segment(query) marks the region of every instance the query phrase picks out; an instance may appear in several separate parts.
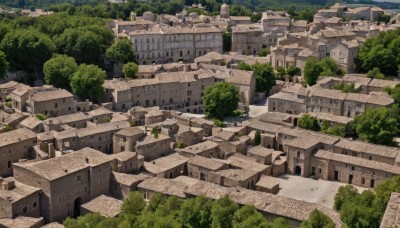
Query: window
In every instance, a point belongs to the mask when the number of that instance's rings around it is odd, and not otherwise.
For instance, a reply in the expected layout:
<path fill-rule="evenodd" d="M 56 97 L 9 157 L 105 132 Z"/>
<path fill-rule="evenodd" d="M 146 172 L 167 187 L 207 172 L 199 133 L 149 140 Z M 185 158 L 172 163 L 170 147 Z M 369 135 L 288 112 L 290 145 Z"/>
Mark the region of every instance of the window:
<path fill-rule="evenodd" d="M 363 176 L 361 179 L 361 183 L 364 184 L 365 184 L 365 178 Z"/>
<path fill-rule="evenodd" d="M 36 202 L 34 202 L 33 205 L 33 207 L 36 207 Z"/>
<path fill-rule="evenodd" d="M 297 151 L 297 158 L 300 158 L 300 151 Z"/>
<path fill-rule="evenodd" d="M 24 207 L 23 210 L 24 215 L 26 212 L 27 214 L 28 209 L 27 211 L 27 207 Z"/>
<path fill-rule="evenodd" d="M 55 104 L 55 108 L 58 108 L 58 104 L 56 102 Z"/>
<path fill-rule="evenodd" d="M 7 167 L 10 168 L 11 168 L 12 162 L 10 161 L 7 162 Z"/>
<path fill-rule="evenodd" d="M 321 174 L 322 173 L 322 169 L 320 167 L 319 169 L 319 173 Z"/>
<path fill-rule="evenodd" d="M 369 160 L 372 160 L 372 156 L 369 156 Z"/>
<path fill-rule="evenodd" d="M 77 182 L 80 182 L 81 180 L 81 175 L 78 175 L 77 178 Z"/>
<path fill-rule="evenodd" d="M 351 169 L 352 170 L 354 171 L 355 170 L 355 166 L 352 166 Z"/>

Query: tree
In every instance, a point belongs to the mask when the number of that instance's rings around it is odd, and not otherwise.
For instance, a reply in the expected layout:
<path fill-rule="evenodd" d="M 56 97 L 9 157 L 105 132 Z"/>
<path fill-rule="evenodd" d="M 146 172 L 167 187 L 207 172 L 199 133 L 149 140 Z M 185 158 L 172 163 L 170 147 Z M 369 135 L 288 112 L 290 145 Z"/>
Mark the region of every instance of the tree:
<path fill-rule="evenodd" d="M 269 53 L 270 55 L 270 49 L 266 48 L 264 48 L 260 50 L 257 54 L 257 55 L 261 57 L 266 57 Z"/>
<path fill-rule="evenodd" d="M 304 114 L 299 120 L 299 127 L 306 129 L 315 131 L 319 131 L 320 127 L 317 120 L 309 114 Z"/>
<path fill-rule="evenodd" d="M 350 185 L 345 185 L 347 186 L 341 186 L 335 196 L 334 201 L 334 208 L 336 211 L 340 211 L 344 203 L 351 200 L 357 196 L 358 195 L 358 191 L 354 186 Z"/>
<path fill-rule="evenodd" d="M 182 227 L 210 227 L 211 225 L 211 213 L 212 201 L 208 199 L 203 196 L 198 197 L 186 200 L 183 204 L 181 208 L 180 217 L 181 222 L 182 220 Z"/>
<path fill-rule="evenodd" d="M 8 63 L 6 59 L 6 57 L 4 53 L 5 52 L 0 51 L 0 80 L 6 78 L 8 67 L 9 64 Z"/>
<path fill-rule="evenodd" d="M 280 66 L 275 70 L 277 71 L 276 78 L 280 80 L 284 80 L 285 78 L 285 76 L 287 73 L 285 68 L 281 66 Z"/>
<path fill-rule="evenodd" d="M 260 145 L 261 141 L 261 132 L 258 130 L 256 130 L 255 135 L 254 141 L 255 145 Z"/>
<path fill-rule="evenodd" d="M 345 126 L 341 124 L 336 124 L 333 126 L 329 126 L 329 125 L 328 121 L 324 120 L 322 122 L 322 127 L 321 131 L 324 133 L 338 136 L 343 137 L 344 137 L 346 132 L 345 131 Z"/>
<path fill-rule="evenodd" d="M 132 62 L 135 61 L 135 55 L 133 47 L 131 41 L 126 38 L 119 38 L 114 41 L 114 42 L 106 51 L 106 57 L 113 62 L 114 62 L 114 72 L 116 76 L 120 76 L 121 69 L 121 65 L 128 62 Z"/>
<path fill-rule="evenodd" d="M 35 30 L 31 29 L 26 29 L 24 30 L 15 30 L 10 32 L 6 34 L 0 45 L 3 52 L 5 53 L 7 61 L 8 61 L 12 69 L 29 71 L 31 72 L 42 69 L 43 65 L 52 55 L 55 50 L 55 46 L 51 39 L 46 35 Z"/>
<path fill-rule="evenodd" d="M 235 86 L 230 84 L 226 82 L 218 82 L 213 85 L 206 88 L 204 97 L 203 98 L 205 110 L 209 117 L 221 119 L 225 116 L 233 115 L 232 114 L 237 107 L 239 102 L 239 94 L 238 90 Z"/>
<path fill-rule="evenodd" d="M 56 87 L 66 88 L 69 87 L 70 81 L 70 79 L 75 72 L 77 71 L 78 67 L 76 63 L 74 58 L 66 56 L 67 55 L 56 55 L 50 59 L 44 64 L 43 71 L 46 83 L 46 84 L 50 84 L 55 86 Z"/>
<path fill-rule="evenodd" d="M 392 146 L 397 144 L 394 141 L 394 137 L 397 135 L 398 129 L 397 130 L 398 122 L 397 124 L 398 119 L 391 115 L 390 109 L 383 107 L 381 108 L 367 108 L 364 113 L 355 117 L 351 124 L 360 139 L 371 143 Z"/>
<path fill-rule="evenodd" d="M 121 212 L 120 217 L 132 224 L 134 224 L 138 219 L 138 218 L 146 207 L 146 203 L 143 198 L 142 194 L 138 192 L 129 192 L 128 197 L 124 200 L 121 208 Z"/>
<path fill-rule="evenodd" d="M 375 190 L 376 196 L 373 203 L 374 207 L 374 209 L 383 215 L 385 211 L 387 204 L 389 201 L 392 192 L 400 192 L 400 176 L 396 176 L 390 179 L 386 180 L 385 180 L 379 183 Z"/>
<path fill-rule="evenodd" d="M 319 63 L 317 59 L 313 57 L 311 57 L 306 61 L 304 69 L 304 78 L 306 83 L 311 86 L 316 84 L 317 80 L 320 75 L 324 70 L 324 69 Z"/>
<path fill-rule="evenodd" d="M 397 84 L 393 89 L 389 88 L 385 88 L 385 91 L 394 99 L 396 103 L 400 104 L 400 84 Z"/>
<path fill-rule="evenodd" d="M 135 78 L 138 71 L 138 65 L 136 63 L 132 62 L 127 62 L 129 63 L 124 64 L 122 70 L 122 72 L 126 79 L 127 78 Z"/>
<path fill-rule="evenodd" d="M 325 58 L 321 60 L 319 64 L 322 66 L 323 70 L 320 74 L 320 76 L 343 76 L 345 72 L 342 70 L 332 58 Z"/>
<path fill-rule="evenodd" d="M 287 74 L 291 76 L 292 77 L 297 75 L 297 76 L 301 75 L 301 69 L 297 67 L 291 66 L 287 69 Z"/>
<path fill-rule="evenodd" d="M 230 27 L 223 33 L 223 51 L 225 52 L 229 52 L 231 51 L 232 41 L 232 31 Z"/>
<path fill-rule="evenodd" d="M 73 92 L 77 94 L 81 99 L 89 99 L 95 101 L 99 101 L 104 93 L 103 83 L 106 75 L 105 72 L 95 65 L 91 65 L 81 64 L 78 69 L 73 75 L 71 79 L 70 85 Z"/>
<path fill-rule="evenodd" d="M 255 76 L 256 76 L 256 91 L 258 92 L 269 93 L 270 89 L 276 84 L 275 75 L 275 73 L 271 65 L 258 63 L 251 65 L 251 66 L 243 62 L 242 62 L 238 64 L 238 69 L 243 70 L 251 70 L 253 71 Z"/>
<path fill-rule="evenodd" d="M 211 216 L 212 220 L 211 227 L 214 228 L 228 228 L 232 227 L 232 222 L 234 214 L 238 209 L 238 205 L 231 200 L 228 195 L 226 195 L 213 202 L 211 210 Z"/>
<path fill-rule="evenodd" d="M 268 220 L 259 212 L 257 210 L 253 205 L 246 205 L 241 208 L 234 213 L 233 219 L 232 223 L 234 228 L 239 228 L 258 227 L 268 227 Z"/>
<path fill-rule="evenodd" d="M 326 215 L 317 209 L 314 209 L 311 213 L 308 219 L 301 223 L 301 228 L 334 228 L 336 227 L 334 223 L 331 218 Z"/>
<path fill-rule="evenodd" d="M 368 71 L 367 76 L 369 78 L 384 79 L 385 79 L 385 75 L 380 72 L 380 68 L 378 67 L 374 67 L 372 70 Z"/>

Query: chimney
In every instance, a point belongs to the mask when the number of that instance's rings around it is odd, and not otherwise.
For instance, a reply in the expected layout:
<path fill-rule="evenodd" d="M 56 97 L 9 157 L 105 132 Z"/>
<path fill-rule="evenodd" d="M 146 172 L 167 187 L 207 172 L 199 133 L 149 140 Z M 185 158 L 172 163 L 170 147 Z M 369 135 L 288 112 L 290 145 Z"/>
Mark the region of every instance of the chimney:
<path fill-rule="evenodd" d="M 46 146 L 48 146 L 47 150 L 49 155 L 49 158 L 54 158 L 55 156 L 55 149 L 53 143 L 50 143 Z"/>
<path fill-rule="evenodd" d="M 2 183 L 2 189 L 7 191 L 13 189 L 15 186 L 15 181 L 12 179 L 5 179 L 7 180 L 3 180 Z"/>

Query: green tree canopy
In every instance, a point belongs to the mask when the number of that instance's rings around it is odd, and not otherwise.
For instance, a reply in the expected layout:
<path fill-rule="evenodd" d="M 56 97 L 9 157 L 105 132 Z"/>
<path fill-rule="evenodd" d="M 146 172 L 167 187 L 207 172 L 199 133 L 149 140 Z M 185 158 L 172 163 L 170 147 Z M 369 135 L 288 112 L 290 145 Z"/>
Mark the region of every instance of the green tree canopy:
<path fill-rule="evenodd" d="M 374 68 L 368 71 L 367 76 L 369 78 L 384 79 L 385 77 L 385 75 L 380 72 L 380 68 L 378 67 L 374 67 Z"/>
<path fill-rule="evenodd" d="M 230 84 L 226 82 L 218 82 L 211 86 L 206 88 L 204 97 L 203 98 L 205 110 L 209 117 L 214 118 L 218 118 L 220 119 L 226 116 L 232 115 L 236 109 L 238 105 L 239 101 L 239 94 L 238 90 L 235 86 Z"/>
<path fill-rule="evenodd" d="M 95 101 L 100 101 L 104 93 L 103 83 L 106 76 L 105 72 L 95 65 L 91 65 L 81 64 L 78 69 L 73 75 L 71 79 L 70 85 L 74 93 L 75 93 L 82 99 L 89 99 Z"/>
<path fill-rule="evenodd" d="M 400 104 L 400 84 L 397 84 L 393 89 L 389 88 L 385 88 L 385 91 L 394 99 L 396 103 Z"/>
<path fill-rule="evenodd" d="M 66 88 L 69 87 L 70 83 L 70 79 L 75 72 L 77 71 L 78 67 L 76 63 L 74 58 L 66 56 L 67 55 L 55 55 L 44 64 L 43 71 L 46 83 L 46 84 L 50 84 L 55 86 L 56 87 Z"/>
<path fill-rule="evenodd" d="M 311 213 L 308 219 L 301 223 L 301 228 L 334 228 L 336 227 L 334 223 L 331 218 L 326 215 L 317 209 L 314 209 Z"/>
<path fill-rule="evenodd" d="M 133 62 L 129 62 L 125 64 L 124 63 L 122 70 L 122 72 L 126 79 L 127 78 L 135 78 L 139 68 L 137 64 Z"/>
<path fill-rule="evenodd" d="M 0 80 L 5 78 L 7 74 L 8 66 L 9 65 L 6 59 L 6 57 L 4 53 L 5 52 L 0 51 Z"/>
<path fill-rule="evenodd" d="M 231 51 L 232 43 L 232 32 L 230 28 L 228 28 L 223 34 L 223 51 L 225 52 L 229 52 Z"/>
<path fill-rule="evenodd" d="M 318 63 L 322 66 L 323 70 L 320 74 L 320 76 L 343 76 L 345 72 L 346 71 L 342 70 L 332 58 L 324 58 Z"/>
<path fill-rule="evenodd" d="M 319 63 L 317 59 L 313 57 L 311 57 L 306 61 L 304 69 L 304 78 L 306 83 L 311 86 L 316 84 L 318 78 L 324 70 L 324 69 Z"/>
<path fill-rule="evenodd" d="M 211 209 L 211 216 L 212 220 L 211 227 L 216 228 L 228 228 L 232 227 L 232 223 L 234 215 L 234 213 L 239 209 L 238 205 L 231 200 L 227 194 L 214 202 Z"/>
<path fill-rule="evenodd" d="M 384 75 L 389 76 L 393 76 L 397 75 L 398 66 L 400 63 L 400 30 L 392 30 L 390 31 L 384 31 L 379 33 L 378 35 L 368 39 L 366 41 L 360 48 L 360 52 L 358 57 L 358 61 L 356 61 L 357 69 L 358 69 L 364 72 L 367 72 L 374 69 L 374 68 L 378 67 Z"/>
<path fill-rule="evenodd" d="M 259 92 L 269 93 L 270 89 L 276 84 L 275 76 L 275 72 L 270 64 L 264 64 L 258 63 L 251 65 L 251 66 L 243 62 L 242 62 L 238 64 L 238 69 L 243 70 L 249 70 L 253 71 L 256 77 L 256 91 Z"/>
<path fill-rule="evenodd" d="M 15 30 L 6 34 L 0 45 L 2 50 L 5 54 L 8 62 L 9 62 L 12 69 L 29 71 L 41 70 L 43 66 L 44 62 L 51 58 L 52 55 L 56 48 L 54 44 L 50 38 L 46 35 L 35 30 Z"/>
<path fill-rule="evenodd" d="M 135 61 L 135 55 L 133 47 L 131 41 L 126 38 L 119 38 L 114 41 L 114 42 L 106 51 L 106 57 L 112 61 L 116 63 L 125 63 Z"/>
<path fill-rule="evenodd" d="M 389 108 L 367 108 L 364 113 L 355 117 L 351 124 L 360 139 L 371 143 L 391 146 L 395 145 L 394 138 L 397 134 L 398 130 L 397 128 L 398 124 L 398 117 L 391 115 L 393 114 Z"/>
<path fill-rule="evenodd" d="M 299 117 L 298 125 L 299 123 L 299 127 L 310 130 L 319 131 L 320 127 L 317 120 L 309 114 L 304 114 L 300 119 Z"/>
<path fill-rule="evenodd" d="M 232 223 L 234 228 L 242 228 L 255 227 L 253 228 L 260 227 L 268 227 L 269 223 L 267 219 L 259 212 L 257 210 L 253 205 L 250 206 L 248 205 L 242 207 L 234 213 L 233 219 Z"/>

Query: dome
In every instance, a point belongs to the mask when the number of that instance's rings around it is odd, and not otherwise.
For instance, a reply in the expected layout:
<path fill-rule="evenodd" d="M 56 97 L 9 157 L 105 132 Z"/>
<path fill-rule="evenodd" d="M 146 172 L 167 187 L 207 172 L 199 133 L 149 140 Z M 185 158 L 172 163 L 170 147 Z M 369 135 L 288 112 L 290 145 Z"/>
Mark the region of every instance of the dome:
<path fill-rule="evenodd" d="M 223 5 L 222 3 L 221 9 L 224 8 L 229 8 L 229 7 L 225 2 Z"/>

